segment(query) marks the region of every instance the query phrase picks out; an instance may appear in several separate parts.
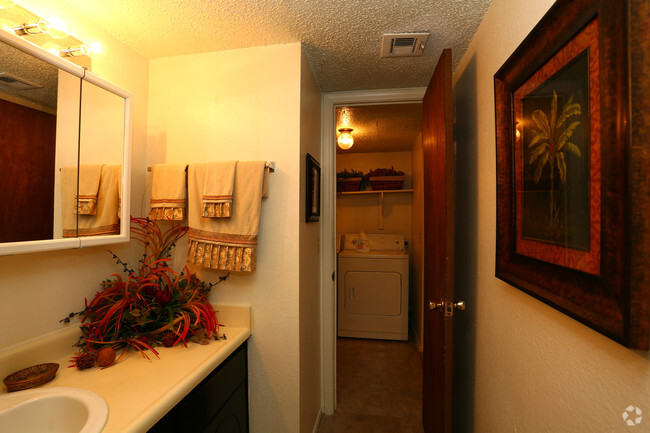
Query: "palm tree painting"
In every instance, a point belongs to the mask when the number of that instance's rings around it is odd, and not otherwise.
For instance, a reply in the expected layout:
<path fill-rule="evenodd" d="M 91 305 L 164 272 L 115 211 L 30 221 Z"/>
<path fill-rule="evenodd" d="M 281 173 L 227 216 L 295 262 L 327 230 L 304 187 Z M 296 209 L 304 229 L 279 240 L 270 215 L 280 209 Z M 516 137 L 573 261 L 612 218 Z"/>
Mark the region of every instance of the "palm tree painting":
<path fill-rule="evenodd" d="M 589 249 L 589 167 L 590 145 L 589 139 L 590 123 L 589 116 L 588 57 L 586 53 L 578 57 L 521 99 L 523 125 L 522 150 L 523 177 L 522 212 L 522 238 L 582 250 Z"/>
<path fill-rule="evenodd" d="M 581 105 L 573 102 L 573 96 L 571 96 L 558 116 L 557 109 L 557 93 L 553 91 L 550 119 L 545 112 L 540 109 L 535 110 L 531 116 L 536 126 L 533 132 L 534 136 L 528 144 L 530 154 L 528 163 L 534 166 L 534 181 L 537 185 L 541 177 L 542 171 L 548 164 L 550 175 L 549 222 L 553 227 L 559 223 L 557 205 L 554 195 L 555 171 L 557 170 L 561 183 L 565 185 L 567 170 L 565 152 L 569 152 L 580 159 L 582 155 L 578 145 L 570 141 L 575 130 L 580 124 L 580 120 L 569 120 L 582 114 Z"/>

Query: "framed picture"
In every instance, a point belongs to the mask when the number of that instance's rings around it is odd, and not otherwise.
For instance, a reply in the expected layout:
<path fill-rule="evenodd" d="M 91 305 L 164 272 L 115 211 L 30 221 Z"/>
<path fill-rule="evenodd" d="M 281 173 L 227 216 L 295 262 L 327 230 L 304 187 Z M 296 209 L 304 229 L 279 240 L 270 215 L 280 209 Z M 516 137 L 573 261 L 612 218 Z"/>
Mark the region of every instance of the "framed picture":
<path fill-rule="evenodd" d="M 495 99 L 497 166 L 497 227 L 496 276 L 525 291 L 628 347 L 648 350 L 649 280 L 644 269 L 650 267 L 649 247 L 636 245 L 635 235 L 645 236 L 649 195 L 641 196 L 642 204 L 631 200 L 650 173 L 647 164 L 628 164 L 629 158 L 634 152 L 630 117 L 634 114 L 630 108 L 630 85 L 643 85 L 647 90 L 647 79 L 629 75 L 627 37 L 633 34 L 628 23 L 628 1 L 584 0 L 558 0 L 495 75 Z M 631 4 L 643 2 L 630 0 Z"/>
<path fill-rule="evenodd" d="M 306 222 L 312 222 L 319 221 L 320 213 L 320 190 L 321 172 L 319 163 L 307 152 L 306 159 Z"/>

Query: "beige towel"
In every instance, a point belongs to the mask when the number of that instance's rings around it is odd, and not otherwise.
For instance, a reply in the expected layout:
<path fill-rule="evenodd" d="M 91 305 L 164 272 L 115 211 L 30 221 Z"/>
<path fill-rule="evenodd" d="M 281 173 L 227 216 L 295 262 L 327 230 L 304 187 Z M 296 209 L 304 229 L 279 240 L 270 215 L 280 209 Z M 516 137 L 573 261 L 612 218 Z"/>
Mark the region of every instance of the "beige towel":
<path fill-rule="evenodd" d="M 97 202 L 97 211 L 95 216 L 78 215 L 78 236 L 89 236 L 119 234 L 120 230 L 118 215 L 119 200 L 121 180 L 121 165 L 105 165 L 102 170 Z"/>
<path fill-rule="evenodd" d="M 189 203 L 189 239 L 188 262 L 213 269 L 251 272 L 256 269 L 257 244 L 264 176 L 264 161 L 244 162 L 240 161 L 237 166 L 233 195 L 234 205 L 231 218 L 216 219 L 203 217 L 201 197 L 207 170 L 207 163 L 189 165 L 188 183 Z"/>
<path fill-rule="evenodd" d="M 202 200 L 203 206 L 203 216 L 209 218 L 222 218 L 231 217 L 232 213 L 233 199 L 233 190 L 237 164 L 237 161 L 220 161 L 207 163 L 207 170 L 204 183 Z"/>
<path fill-rule="evenodd" d="M 152 220 L 184 220 L 186 212 L 187 182 L 187 164 L 157 164 L 152 167 L 152 184 L 151 207 L 149 218 Z"/>
<path fill-rule="evenodd" d="M 77 220 L 76 207 L 77 185 L 77 180 L 78 166 L 61 167 L 61 194 L 62 226 L 62 237 L 77 237 Z"/>
<path fill-rule="evenodd" d="M 74 212 L 80 215 L 96 215 L 96 210 L 97 198 L 102 170 L 103 164 L 84 165 L 79 166 L 79 188 L 77 198 L 77 206 Z"/>

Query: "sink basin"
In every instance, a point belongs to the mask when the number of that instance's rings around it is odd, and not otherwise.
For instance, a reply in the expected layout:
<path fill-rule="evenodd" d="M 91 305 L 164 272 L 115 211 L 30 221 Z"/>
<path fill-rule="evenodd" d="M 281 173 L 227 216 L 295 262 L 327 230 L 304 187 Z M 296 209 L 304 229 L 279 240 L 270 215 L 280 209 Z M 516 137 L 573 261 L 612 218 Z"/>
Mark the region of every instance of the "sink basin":
<path fill-rule="evenodd" d="M 45 432 L 52 433 L 98 433 L 102 431 L 106 423 L 108 415 L 108 405 L 102 397 L 95 393 L 84 389 L 61 387 L 51 387 L 39 389 L 33 389 L 0 395 L 0 432 L 23 433 Z"/>

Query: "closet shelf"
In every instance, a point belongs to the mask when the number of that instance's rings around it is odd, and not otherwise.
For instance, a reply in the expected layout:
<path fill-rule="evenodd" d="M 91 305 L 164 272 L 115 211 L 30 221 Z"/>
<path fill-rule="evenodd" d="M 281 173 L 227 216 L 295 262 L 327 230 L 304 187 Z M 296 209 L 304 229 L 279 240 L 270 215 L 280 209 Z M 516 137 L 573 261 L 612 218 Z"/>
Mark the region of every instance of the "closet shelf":
<path fill-rule="evenodd" d="M 379 194 L 383 195 L 385 193 L 393 193 L 412 192 L 415 190 L 413 189 L 401 189 L 399 190 L 380 190 L 372 191 L 374 190 L 364 191 L 354 191 L 338 192 L 338 194 L 344 195 L 365 194 Z"/>
<path fill-rule="evenodd" d="M 379 196 L 378 210 L 379 216 L 379 229 L 382 230 L 384 229 L 384 194 L 400 193 L 407 192 L 413 192 L 415 189 L 401 189 L 399 190 L 386 190 L 364 191 L 354 191 L 338 192 L 337 195 L 353 195 L 374 194 Z"/>

